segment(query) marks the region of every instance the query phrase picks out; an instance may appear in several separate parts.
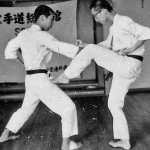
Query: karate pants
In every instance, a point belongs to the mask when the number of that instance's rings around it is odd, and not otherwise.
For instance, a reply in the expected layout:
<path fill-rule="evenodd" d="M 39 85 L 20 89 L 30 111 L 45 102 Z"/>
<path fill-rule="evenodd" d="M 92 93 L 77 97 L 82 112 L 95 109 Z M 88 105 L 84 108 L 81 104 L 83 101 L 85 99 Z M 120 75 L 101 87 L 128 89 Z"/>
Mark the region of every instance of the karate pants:
<path fill-rule="evenodd" d="M 122 109 L 124 105 L 124 101 L 126 93 L 127 93 L 131 83 L 135 81 L 135 80 L 139 75 L 141 71 L 141 61 L 138 60 L 130 57 L 117 55 L 117 53 L 113 51 L 98 45 L 90 44 L 84 48 L 72 61 L 71 63 L 65 71 L 65 75 L 70 79 L 75 77 L 79 75 L 85 68 L 86 66 L 90 64 L 91 60 L 94 60 L 97 64 L 98 65 L 112 72 L 113 72 L 113 78 L 111 87 L 108 100 L 108 107 L 113 117 L 113 128 L 114 138 L 117 139 L 129 139 L 129 132 L 127 122 L 125 116 L 125 115 Z"/>
<path fill-rule="evenodd" d="M 14 133 L 16 133 L 23 125 L 29 118 L 34 111 L 40 101 L 41 101 L 50 109 L 57 114 L 61 116 L 62 130 L 62 134 L 63 138 L 67 138 L 73 135 L 79 134 L 78 133 L 77 118 L 77 114 L 75 105 L 69 97 L 56 85 L 52 84 L 49 79 L 47 75 L 47 74 L 42 73 L 38 73 L 40 74 L 26 75 L 25 82 L 26 91 L 22 106 L 13 114 L 8 123 L 6 126 L 6 128 Z"/>

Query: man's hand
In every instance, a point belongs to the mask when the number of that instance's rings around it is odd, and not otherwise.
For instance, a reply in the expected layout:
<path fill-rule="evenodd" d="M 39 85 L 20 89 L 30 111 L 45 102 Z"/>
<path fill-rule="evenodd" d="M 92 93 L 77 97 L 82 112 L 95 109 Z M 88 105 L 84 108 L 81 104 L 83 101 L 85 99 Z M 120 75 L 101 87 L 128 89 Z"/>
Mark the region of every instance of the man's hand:
<path fill-rule="evenodd" d="M 76 44 L 79 48 L 78 53 L 77 51 L 77 55 L 86 45 L 89 45 L 87 43 L 83 43 L 81 40 L 77 40 L 75 43 L 75 46 Z"/>
<path fill-rule="evenodd" d="M 122 56 L 126 55 L 123 50 L 114 51 L 117 53 L 117 54 Z"/>
<path fill-rule="evenodd" d="M 129 48 L 122 49 L 115 52 L 118 53 L 119 55 L 123 55 L 121 56 L 127 55 L 133 52 L 138 49 L 138 48 L 144 44 L 145 40 L 139 40 L 141 41 L 137 41 L 137 42 L 133 47 Z"/>
<path fill-rule="evenodd" d="M 75 43 L 75 45 L 76 45 L 81 48 L 83 48 L 88 45 L 87 43 L 83 43 L 82 41 L 78 39 Z"/>
<path fill-rule="evenodd" d="M 123 55 L 127 55 L 133 52 L 138 49 L 138 48 L 144 44 L 145 40 L 139 40 L 141 41 L 137 41 L 137 42 L 133 47 L 120 50 L 119 49 L 120 53 L 119 54 Z"/>
<path fill-rule="evenodd" d="M 79 47 L 83 48 L 84 46 L 82 41 L 78 39 L 75 43 L 75 45 L 79 46 Z"/>
<path fill-rule="evenodd" d="M 122 56 L 127 55 L 135 50 L 132 49 L 134 48 L 125 48 L 127 49 L 123 49 L 116 51 L 117 54 Z"/>
<path fill-rule="evenodd" d="M 124 57 L 124 55 L 128 55 L 128 54 L 133 52 L 135 50 L 132 48 L 128 48 L 120 50 L 120 55 L 121 53 Z"/>

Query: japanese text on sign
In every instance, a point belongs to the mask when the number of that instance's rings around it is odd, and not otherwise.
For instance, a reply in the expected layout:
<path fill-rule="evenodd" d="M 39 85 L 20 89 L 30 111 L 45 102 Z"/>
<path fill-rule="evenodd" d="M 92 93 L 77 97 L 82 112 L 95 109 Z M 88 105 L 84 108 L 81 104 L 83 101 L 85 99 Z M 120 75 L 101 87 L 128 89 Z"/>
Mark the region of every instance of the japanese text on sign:
<path fill-rule="evenodd" d="M 9 13 L 4 14 L 3 17 L 0 13 L 0 24 L 5 23 L 9 25 L 12 21 L 14 24 L 23 24 L 27 23 L 27 24 L 31 23 L 35 23 L 35 21 L 33 13 L 26 12 L 28 13 L 24 14 L 24 12 L 16 13 L 17 14 L 12 14 L 8 12 Z M 60 21 L 61 19 L 60 14 L 61 16 L 61 12 L 59 10 L 55 10 L 57 11 L 53 14 L 53 19 L 56 21 Z"/>

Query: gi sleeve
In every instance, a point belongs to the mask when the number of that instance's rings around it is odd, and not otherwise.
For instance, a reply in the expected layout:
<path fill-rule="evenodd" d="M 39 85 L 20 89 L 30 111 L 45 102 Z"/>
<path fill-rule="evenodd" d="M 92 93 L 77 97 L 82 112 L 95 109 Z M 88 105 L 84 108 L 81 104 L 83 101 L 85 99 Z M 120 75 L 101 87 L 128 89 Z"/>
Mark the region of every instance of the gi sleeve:
<path fill-rule="evenodd" d="M 134 35 L 137 40 L 145 40 L 150 39 L 150 28 L 146 27 L 134 22 L 132 19 L 128 18 L 127 20 L 126 18 L 127 26 L 129 27 L 126 28 L 130 33 Z"/>
<path fill-rule="evenodd" d="M 60 41 L 55 38 L 48 33 L 45 32 L 41 39 L 43 44 L 47 46 L 48 48 L 57 53 L 59 53 L 68 57 L 73 58 L 74 58 L 77 53 L 79 49 L 79 47 L 75 45 L 63 42 Z"/>
<path fill-rule="evenodd" d="M 20 45 L 20 40 L 18 36 L 9 41 L 5 49 L 5 59 L 16 59 L 17 57 L 17 50 L 19 49 Z"/>

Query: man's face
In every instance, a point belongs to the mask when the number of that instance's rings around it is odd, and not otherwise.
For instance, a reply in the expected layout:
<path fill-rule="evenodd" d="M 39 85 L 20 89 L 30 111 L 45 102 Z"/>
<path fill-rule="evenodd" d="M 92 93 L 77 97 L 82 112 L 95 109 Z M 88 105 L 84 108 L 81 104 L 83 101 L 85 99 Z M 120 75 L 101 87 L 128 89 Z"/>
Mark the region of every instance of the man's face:
<path fill-rule="evenodd" d="M 91 13 L 94 17 L 95 21 L 99 23 L 104 24 L 106 23 L 106 13 L 104 12 L 107 12 L 103 9 L 96 11 L 93 7 L 91 10 Z"/>

